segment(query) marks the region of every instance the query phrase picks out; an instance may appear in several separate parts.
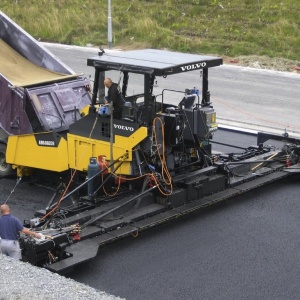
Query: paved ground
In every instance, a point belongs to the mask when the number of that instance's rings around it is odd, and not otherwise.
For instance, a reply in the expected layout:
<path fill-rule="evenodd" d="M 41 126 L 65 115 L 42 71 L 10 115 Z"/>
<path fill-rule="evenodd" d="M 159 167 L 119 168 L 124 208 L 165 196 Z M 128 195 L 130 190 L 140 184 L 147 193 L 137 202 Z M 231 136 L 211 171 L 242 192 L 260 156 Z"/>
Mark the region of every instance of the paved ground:
<path fill-rule="evenodd" d="M 223 299 L 261 299 L 268 300 L 297 299 L 300 292 L 299 249 L 300 204 L 298 196 L 300 192 L 299 175 L 295 177 L 236 198 L 201 212 L 143 233 L 137 238 L 131 237 L 101 249 L 97 258 L 79 267 L 67 276 L 95 288 L 126 299 Z M 8 200 L 16 215 L 22 219 L 31 217 L 33 210 L 43 208 L 52 194 L 50 191 L 22 182 Z M 13 179 L 3 179 L 0 183 L 3 198 L 9 195 L 17 182 Z M 235 138 L 242 145 L 255 143 L 254 137 L 248 137 L 244 141 L 240 135 L 230 133 L 231 138 Z M 224 135 L 223 140 L 229 139 Z"/>
<path fill-rule="evenodd" d="M 297 300 L 300 292 L 299 282 L 300 278 L 299 260 L 300 232 L 299 175 L 271 185 L 205 210 L 201 212 L 145 232 L 137 238 L 130 238 L 101 249 L 97 258 L 74 271 L 70 276 L 74 279 L 118 296 L 133 300 L 144 299 L 150 300 L 163 299 L 209 299 L 216 300 L 249 299 L 280 300 L 284 299 Z M 247 142 L 255 144 L 254 136 L 243 141 L 242 136 L 229 134 L 243 146 Z"/>

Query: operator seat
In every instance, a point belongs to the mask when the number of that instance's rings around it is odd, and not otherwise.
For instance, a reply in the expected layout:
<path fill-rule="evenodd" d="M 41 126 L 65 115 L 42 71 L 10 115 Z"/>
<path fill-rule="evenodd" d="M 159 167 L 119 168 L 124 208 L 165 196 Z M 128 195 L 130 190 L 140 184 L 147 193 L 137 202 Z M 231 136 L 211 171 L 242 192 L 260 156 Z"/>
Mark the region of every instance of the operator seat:
<path fill-rule="evenodd" d="M 192 94 L 193 95 L 185 95 L 184 97 L 179 104 L 179 106 L 182 110 L 183 106 L 185 109 L 191 109 L 193 106 L 196 99 L 196 95 Z"/>
<path fill-rule="evenodd" d="M 135 122 L 136 120 L 136 113 L 135 109 L 132 104 L 132 103 L 128 101 L 124 103 L 122 113 L 122 120 L 130 122 Z"/>

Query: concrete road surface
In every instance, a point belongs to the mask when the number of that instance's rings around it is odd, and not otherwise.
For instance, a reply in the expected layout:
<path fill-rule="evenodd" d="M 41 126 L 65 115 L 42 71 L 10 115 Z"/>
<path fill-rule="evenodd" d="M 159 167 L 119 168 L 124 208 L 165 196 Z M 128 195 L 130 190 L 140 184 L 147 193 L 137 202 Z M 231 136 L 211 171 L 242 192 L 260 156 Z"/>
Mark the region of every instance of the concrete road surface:
<path fill-rule="evenodd" d="M 240 127 L 252 130 L 274 131 L 282 133 L 286 130 L 293 134 L 300 134 L 300 124 L 299 120 L 300 104 L 300 74 L 257 69 L 252 68 L 227 65 L 222 66 L 209 69 L 209 87 L 211 94 L 211 100 L 214 107 L 217 112 L 218 123 L 240 128 Z M 87 58 L 98 55 L 98 49 L 82 47 L 53 44 L 44 44 L 50 51 L 75 71 L 93 79 L 94 73 L 94 69 L 87 66 Z M 184 91 L 187 88 L 199 87 L 198 84 L 199 71 L 182 74 L 173 75 L 165 79 L 161 78 L 157 78 L 157 88 L 153 90 L 159 92 L 164 88 L 171 88 Z M 142 81 L 133 76 L 134 86 L 127 92 L 135 92 L 142 91 Z M 114 72 L 109 74 L 115 81 L 119 81 L 119 72 Z M 109 53 L 118 52 L 118 50 L 105 50 Z"/>

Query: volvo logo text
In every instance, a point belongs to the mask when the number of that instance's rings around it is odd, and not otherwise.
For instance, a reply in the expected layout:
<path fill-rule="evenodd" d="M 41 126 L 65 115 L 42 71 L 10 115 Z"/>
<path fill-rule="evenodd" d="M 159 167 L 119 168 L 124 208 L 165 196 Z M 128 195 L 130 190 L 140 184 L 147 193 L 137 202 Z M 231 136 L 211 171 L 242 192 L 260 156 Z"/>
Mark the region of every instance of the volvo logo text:
<path fill-rule="evenodd" d="M 206 66 L 206 62 L 201 62 L 203 63 L 191 64 L 193 65 L 188 65 L 181 67 L 181 70 L 184 71 L 191 71 L 189 70 L 204 68 Z"/>
<path fill-rule="evenodd" d="M 133 132 L 134 130 L 134 128 L 129 126 L 120 125 L 114 124 L 114 128 L 122 130 L 130 131 Z"/>

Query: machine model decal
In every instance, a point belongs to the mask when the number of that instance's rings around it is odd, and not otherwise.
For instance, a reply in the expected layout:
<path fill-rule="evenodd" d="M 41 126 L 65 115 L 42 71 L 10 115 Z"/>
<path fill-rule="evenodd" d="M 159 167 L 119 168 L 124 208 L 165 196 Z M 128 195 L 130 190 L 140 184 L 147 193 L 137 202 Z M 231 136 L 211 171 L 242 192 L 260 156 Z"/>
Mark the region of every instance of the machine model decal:
<path fill-rule="evenodd" d="M 202 63 L 193 64 L 180 67 L 182 71 L 191 71 L 189 70 L 204 68 L 206 66 L 206 62 L 202 62 Z"/>
<path fill-rule="evenodd" d="M 57 133 L 50 132 L 48 133 L 37 134 L 33 137 L 35 137 L 37 145 L 39 146 L 48 147 L 57 147 L 61 138 Z"/>
<path fill-rule="evenodd" d="M 53 146 L 54 147 L 55 146 L 55 142 L 54 141 L 50 141 L 40 140 L 38 142 L 39 145 L 46 146 Z"/>

